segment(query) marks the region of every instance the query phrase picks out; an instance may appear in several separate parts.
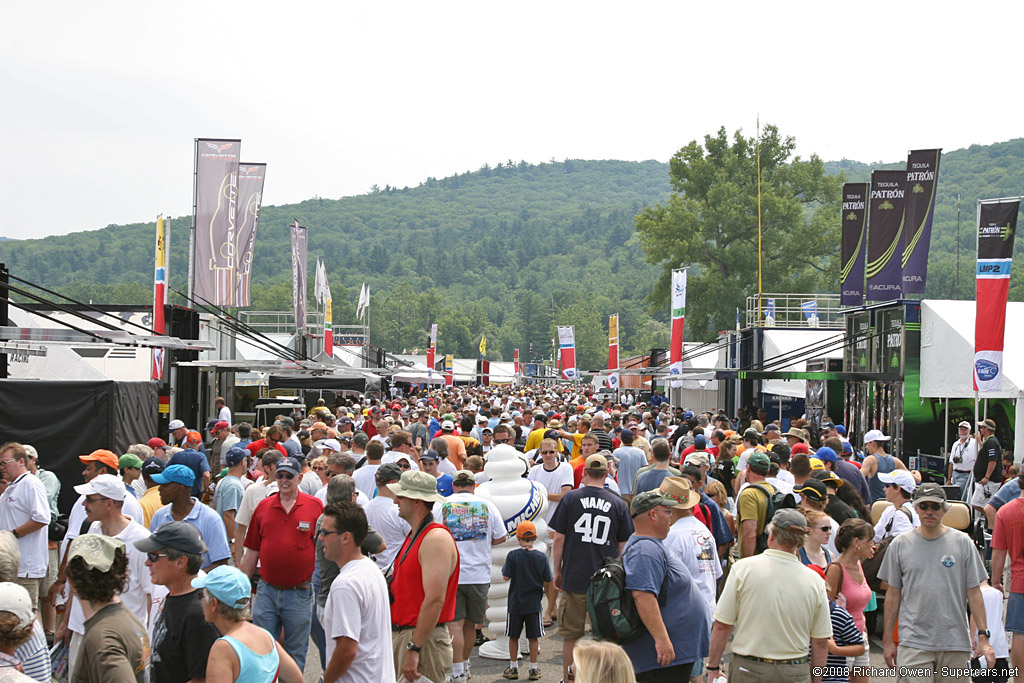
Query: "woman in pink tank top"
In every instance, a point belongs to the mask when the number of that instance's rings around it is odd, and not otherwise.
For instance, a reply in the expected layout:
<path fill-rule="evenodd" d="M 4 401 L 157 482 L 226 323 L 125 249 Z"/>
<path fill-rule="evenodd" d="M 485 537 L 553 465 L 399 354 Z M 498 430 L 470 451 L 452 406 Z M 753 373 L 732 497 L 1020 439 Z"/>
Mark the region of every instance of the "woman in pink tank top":
<path fill-rule="evenodd" d="M 839 529 L 835 543 L 841 555 L 827 568 L 826 577 L 828 595 L 831 600 L 835 600 L 847 610 L 868 644 L 864 611 L 872 596 L 872 592 L 866 581 L 860 562 L 873 556 L 875 547 L 873 540 L 874 528 L 866 521 L 856 518 L 851 518 L 843 522 Z M 850 676 L 851 683 L 868 683 L 867 668 L 870 664 L 868 648 L 862 656 L 853 659 Z"/>

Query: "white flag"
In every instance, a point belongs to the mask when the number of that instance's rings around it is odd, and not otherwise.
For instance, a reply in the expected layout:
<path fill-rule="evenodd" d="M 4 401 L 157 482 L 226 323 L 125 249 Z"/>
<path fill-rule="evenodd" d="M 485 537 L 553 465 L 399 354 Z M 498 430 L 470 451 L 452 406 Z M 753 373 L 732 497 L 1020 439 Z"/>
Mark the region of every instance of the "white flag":
<path fill-rule="evenodd" d="M 330 298 L 329 288 L 328 288 L 325 268 L 323 263 L 318 257 L 317 262 L 315 276 L 314 295 L 318 303 L 323 303 L 325 299 Z"/>
<path fill-rule="evenodd" d="M 357 302 L 357 307 L 356 311 L 357 317 L 361 317 L 365 298 L 366 287 L 365 283 L 363 283 L 360 290 L 359 296 Z"/>

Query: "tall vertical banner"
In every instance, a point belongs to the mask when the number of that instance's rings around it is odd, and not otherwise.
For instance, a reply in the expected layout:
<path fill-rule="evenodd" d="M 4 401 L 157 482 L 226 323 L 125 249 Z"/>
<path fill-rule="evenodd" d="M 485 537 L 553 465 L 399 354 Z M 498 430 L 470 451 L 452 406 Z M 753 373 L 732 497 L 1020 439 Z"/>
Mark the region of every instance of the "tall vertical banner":
<path fill-rule="evenodd" d="M 842 306 L 859 306 L 864 304 L 864 289 L 867 207 L 868 183 L 846 183 L 843 187 L 841 243 L 841 269 L 840 278 Z"/>
<path fill-rule="evenodd" d="M 235 306 L 236 226 L 240 140 L 196 139 L 195 190 L 195 232 L 193 250 L 193 295 L 200 301 L 219 306 Z"/>
<path fill-rule="evenodd" d="M 906 198 L 904 239 L 901 263 L 902 269 L 902 295 L 921 295 L 925 292 L 929 247 L 934 213 L 935 193 L 941 153 L 941 148 L 928 150 L 914 150 L 909 153 L 906 174 Z"/>
<path fill-rule="evenodd" d="M 519 349 L 514 349 L 513 352 L 514 374 L 517 379 L 520 372 L 520 356 Z"/>
<path fill-rule="evenodd" d="M 235 267 L 235 281 L 234 304 L 239 307 L 251 306 L 251 290 L 250 283 L 252 264 L 266 169 L 266 164 L 240 164 L 238 175 L 237 228 L 236 232 Z"/>
<path fill-rule="evenodd" d="M 453 386 L 453 356 L 450 354 L 446 354 L 445 359 L 444 372 L 445 386 L 449 387 Z"/>
<path fill-rule="evenodd" d="M 683 338 L 685 319 L 686 291 L 687 283 L 687 273 L 685 269 L 672 270 L 671 279 L 671 330 L 669 375 L 681 379 L 682 372 Z M 676 382 L 672 382 L 672 386 L 677 386 Z"/>
<path fill-rule="evenodd" d="M 616 390 L 620 388 L 619 366 L 619 345 L 618 314 L 609 315 L 609 352 L 608 369 L 614 372 L 609 372 L 607 379 L 607 387 Z"/>
<path fill-rule="evenodd" d="M 306 326 L 307 252 L 307 228 L 299 225 L 296 219 L 290 229 L 291 241 L 292 283 L 293 287 L 293 309 L 295 317 L 296 329 L 299 334 L 303 334 Z"/>
<path fill-rule="evenodd" d="M 162 215 L 157 218 L 155 250 L 153 323 L 152 328 L 157 334 L 162 335 L 166 333 L 165 321 L 167 253 L 165 223 Z M 161 348 L 152 348 L 152 369 L 151 380 L 163 381 L 164 367 L 165 349 Z"/>
<path fill-rule="evenodd" d="M 997 391 L 1002 388 L 1005 321 L 1015 232 L 1020 201 L 1014 200 L 980 203 L 977 248 L 976 305 L 974 374 L 974 389 L 980 392 Z"/>
<path fill-rule="evenodd" d="M 429 346 L 427 352 L 427 359 L 428 377 L 432 377 L 434 370 L 437 335 L 437 324 L 431 324 Z"/>
<path fill-rule="evenodd" d="M 866 272 L 866 299 L 873 301 L 886 301 L 900 298 L 902 290 L 902 275 L 901 258 L 903 243 L 906 174 L 905 170 L 888 171 L 881 170 L 872 172 L 869 206 Z"/>
<path fill-rule="evenodd" d="M 574 328 L 573 326 L 559 326 L 557 329 L 557 335 L 560 352 L 561 375 L 564 379 L 573 380 L 578 379 L 578 374 L 576 366 Z"/>

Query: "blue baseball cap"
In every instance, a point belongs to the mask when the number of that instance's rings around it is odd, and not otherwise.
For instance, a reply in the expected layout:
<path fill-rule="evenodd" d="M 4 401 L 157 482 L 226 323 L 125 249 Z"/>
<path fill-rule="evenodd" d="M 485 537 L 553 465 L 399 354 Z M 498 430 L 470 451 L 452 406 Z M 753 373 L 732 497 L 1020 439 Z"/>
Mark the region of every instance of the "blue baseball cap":
<path fill-rule="evenodd" d="M 195 481 L 195 474 L 193 470 L 185 465 L 177 464 L 166 467 L 163 472 L 151 475 L 151 479 L 158 484 L 176 483 L 191 487 Z"/>
<path fill-rule="evenodd" d="M 302 474 L 301 465 L 297 459 L 293 457 L 286 457 L 279 460 L 276 467 L 276 472 L 289 472 L 295 475 L 299 475 Z"/>
<path fill-rule="evenodd" d="M 845 436 L 847 435 L 847 431 L 845 426 L 841 424 L 838 424 L 834 426 L 834 427 L 837 432 L 842 435 Z"/>
<path fill-rule="evenodd" d="M 837 460 L 837 454 L 831 447 L 821 447 L 812 455 L 822 461 L 835 463 Z"/>
<path fill-rule="evenodd" d="M 248 450 L 236 446 L 229 449 L 225 455 L 225 462 L 230 468 L 242 462 L 248 454 Z"/>
<path fill-rule="evenodd" d="M 697 450 L 704 450 L 706 447 L 706 436 L 702 434 L 699 434 L 694 437 L 694 445 Z"/>
<path fill-rule="evenodd" d="M 191 585 L 195 588 L 204 588 L 221 602 L 230 606 L 235 609 L 243 607 L 248 604 L 251 597 L 252 585 L 249 578 L 237 568 L 225 565 L 216 568 L 202 576 L 192 580 Z"/>

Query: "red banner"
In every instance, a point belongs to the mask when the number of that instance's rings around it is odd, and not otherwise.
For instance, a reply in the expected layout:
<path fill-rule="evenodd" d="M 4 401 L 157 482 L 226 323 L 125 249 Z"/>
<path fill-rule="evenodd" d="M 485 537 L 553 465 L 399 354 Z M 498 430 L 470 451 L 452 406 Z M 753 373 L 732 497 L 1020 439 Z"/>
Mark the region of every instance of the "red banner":
<path fill-rule="evenodd" d="M 578 372 L 576 366 L 575 353 L 574 326 L 557 327 L 558 340 L 560 351 L 561 373 L 562 378 L 570 380 L 574 380 L 578 378 Z"/>
<path fill-rule="evenodd" d="M 426 364 L 428 369 L 428 377 L 432 377 L 434 370 L 437 335 L 437 324 L 432 324 L 431 327 L 429 344 L 427 352 L 427 360 Z"/>
<path fill-rule="evenodd" d="M 514 349 L 513 359 L 514 363 L 514 374 L 518 377 L 520 370 L 519 360 L 520 356 L 519 353 L 519 349 Z"/>

